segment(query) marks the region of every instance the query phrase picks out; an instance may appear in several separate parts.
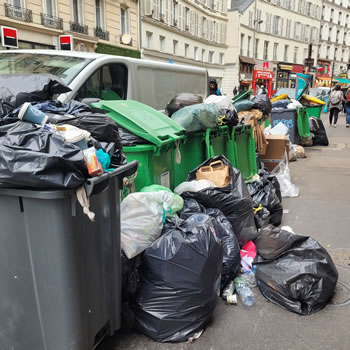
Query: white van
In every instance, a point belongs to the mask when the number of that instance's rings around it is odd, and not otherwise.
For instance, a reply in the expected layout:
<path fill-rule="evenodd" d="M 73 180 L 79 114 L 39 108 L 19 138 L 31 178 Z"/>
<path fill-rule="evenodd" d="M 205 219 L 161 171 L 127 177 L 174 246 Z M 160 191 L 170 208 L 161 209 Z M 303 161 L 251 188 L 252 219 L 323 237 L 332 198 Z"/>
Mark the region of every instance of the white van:
<path fill-rule="evenodd" d="M 2 74 L 17 73 L 49 73 L 59 77 L 73 90 L 69 93 L 63 94 L 57 98 L 62 102 L 67 102 L 74 99 L 80 101 L 93 98 L 108 100 L 125 99 L 132 99 L 146 104 L 158 110 L 165 109 L 166 105 L 178 92 L 190 92 L 201 95 L 204 99 L 207 95 L 208 83 L 208 75 L 205 69 L 184 66 L 118 56 L 92 53 L 49 50 L 9 50 L 0 52 L 0 82 Z"/>

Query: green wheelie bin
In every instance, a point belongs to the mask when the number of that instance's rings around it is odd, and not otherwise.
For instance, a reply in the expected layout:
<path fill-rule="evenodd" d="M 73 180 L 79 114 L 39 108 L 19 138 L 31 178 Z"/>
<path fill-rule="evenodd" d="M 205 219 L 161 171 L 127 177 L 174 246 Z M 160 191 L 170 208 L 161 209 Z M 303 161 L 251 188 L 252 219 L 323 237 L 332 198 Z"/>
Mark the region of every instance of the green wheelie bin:
<path fill-rule="evenodd" d="M 136 101 L 130 100 L 121 100 L 119 101 L 103 101 L 93 104 L 93 106 L 107 111 L 107 115 L 114 120 L 117 124 L 145 140 L 145 144 L 130 146 L 124 146 L 123 151 L 127 158 L 128 162 L 137 160 L 139 164 L 133 187 L 133 191 L 139 191 L 145 186 L 157 184 L 173 189 L 177 183 L 179 175 L 178 165 L 181 169 L 182 162 L 190 155 L 186 154 L 181 154 L 181 144 L 185 142 L 185 129 L 180 125 L 162 113 L 146 105 Z M 180 170 L 180 172 L 185 171 L 185 169 Z M 187 173 L 182 175 L 186 177 Z"/>

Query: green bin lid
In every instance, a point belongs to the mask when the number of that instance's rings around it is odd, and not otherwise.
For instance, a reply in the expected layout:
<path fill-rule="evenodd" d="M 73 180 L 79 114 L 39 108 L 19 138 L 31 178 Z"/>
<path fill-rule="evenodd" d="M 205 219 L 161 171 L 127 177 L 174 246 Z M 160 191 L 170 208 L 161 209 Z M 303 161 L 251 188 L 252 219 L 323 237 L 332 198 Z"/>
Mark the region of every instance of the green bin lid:
<path fill-rule="evenodd" d="M 252 93 L 249 89 L 248 91 L 245 91 L 240 93 L 236 96 L 232 98 L 232 102 L 233 104 L 237 102 L 245 99 L 249 99 L 249 98 Z"/>
<path fill-rule="evenodd" d="M 92 104 L 94 107 L 106 110 L 108 111 L 107 115 L 119 125 L 136 135 L 150 142 L 159 147 L 179 140 L 185 138 L 185 129 L 172 119 L 160 112 L 142 103 L 132 100 L 121 100 L 117 101 L 102 101 Z"/>

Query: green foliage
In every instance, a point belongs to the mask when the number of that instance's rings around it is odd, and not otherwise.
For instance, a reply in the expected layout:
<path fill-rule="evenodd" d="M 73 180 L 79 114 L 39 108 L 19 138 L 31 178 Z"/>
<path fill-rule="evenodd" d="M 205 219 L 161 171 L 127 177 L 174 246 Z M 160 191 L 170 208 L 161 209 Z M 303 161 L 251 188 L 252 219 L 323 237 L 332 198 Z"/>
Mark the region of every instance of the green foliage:
<path fill-rule="evenodd" d="M 98 43 L 97 46 L 96 53 L 107 54 L 121 56 L 125 56 L 135 58 L 139 58 L 142 56 L 141 55 L 140 51 L 130 49 L 126 49 L 126 48 L 108 45 L 106 44 Z"/>

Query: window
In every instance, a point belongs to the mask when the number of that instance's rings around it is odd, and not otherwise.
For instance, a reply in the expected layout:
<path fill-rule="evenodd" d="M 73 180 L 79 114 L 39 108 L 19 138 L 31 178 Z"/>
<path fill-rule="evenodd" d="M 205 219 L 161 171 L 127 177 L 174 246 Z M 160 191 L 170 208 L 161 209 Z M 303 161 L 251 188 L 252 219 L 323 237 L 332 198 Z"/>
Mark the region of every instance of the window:
<path fill-rule="evenodd" d="M 241 38 L 240 49 L 240 55 L 242 56 L 244 55 L 243 51 L 244 43 L 244 39 L 245 35 L 243 34 L 241 34 Z"/>
<path fill-rule="evenodd" d="M 96 28 L 103 30 L 105 28 L 104 13 L 104 7 L 103 0 L 95 0 L 96 16 Z"/>
<path fill-rule="evenodd" d="M 208 56 L 209 63 L 214 63 L 214 52 L 213 51 L 209 51 L 209 58 Z"/>
<path fill-rule="evenodd" d="M 298 56 L 298 52 L 299 48 L 297 47 L 294 48 L 294 53 L 293 62 L 296 63 L 297 63 Z"/>
<path fill-rule="evenodd" d="M 185 48 L 184 53 L 185 51 L 185 57 L 187 58 L 188 57 L 189 49 L 189 44 L 185 44 Z"/>
<path fill-rule="evenodd" d="M 288 62 L 288 55 L 289 45 L 285 45 L 284 48 L 284 61 L 287 62 Z"/>
<path fill-rule="evenodd" d="M 273 29 L 273 34 L 275 35 L 279 35 L 280 31 L 281 18 L 278 16 L 274 16 Z"/>
<path fill-rule="evenodd" d="M 44 10 L 44 13 L 49 16 L 54 17 L 56 16 L 56 1 L 54 0 L 44 0 L 43 6 Z M 21 2 L 20 0 L 19 2 Z"/>
<path fill-rule="evenodd" d="M 178 5 L 176 0 L 173 0 L 173 8 L 172 12 L 173 16 L 173 25 L 176 26 L 177 24 L 177 7 Z"/>
<path fill-rule="evenodd" d="M 299 40 L 300 38 L 300 33 L 301 23 L 297 22 L 295 24 L 294 39 Z"/>
<path fill-rule="evenodd" d="M 85 98 L 99 98 L 105 100 L 117 100 L 126 99 L 127 95 L 127 68 L 122 64 L 109 64 L 104 66 L 91 75 L 89 79 L 85 82 L 78 92 L 75 98 L 77 100 L 81 100 Z"/>
<path fill-rule="evenodd" d="M 205 56 L 206 50 L 204 49 L 202 49 L 202 62 L 205 62 Z"/>
<path fill-rule="evenodd" d="M 73 10 L 72 8 L 73 22 L 78 23 L 83 23 L 83 13 L 82 4 L 82 0 L 72 0 Z"/>
<path fill-rule="evenodd" d="M 189 8 L 186 7 L 185 10 L 185 30 L 188 31 L 189 31 L 190 21 L 190 12 Z"/>
<path fill-rule="evenodd" d="M 344 61 L 345 59 L 345 49 L 342 49 L 342 54 L 341 61 Z"/>
<path fill-rule="evenodd" d="M 249 11 L 249 21 L 248 25 L 251 29 L 253 26 L 253 12 L 251 11 Z"/>
<path fill-rule="evenodd" d="M 303 57 L 306 58 L 308 57 L 308 49 L 306 48 L 304 48 L 304 52 Z"/>
<path fill-rule="evenodd" d="M 160 48 L 160 52 L 164 52 L 165 46 L 164 48 L 165 44 L 165 37 L 163 36 L 159 36 Z"/>
<path fill-rule="evenodd" d="M 220 53 L 219 56 L 219 62 L 220 64 L 224 64 L 224 53 Z"/>
<path fill-rule="evenodd" d="M 247 56 L 250 57 L 251 55 L 250 46 L 251 48 L 251 39 L 252 39 L 249 35 L 248 37 L 248 43 Z"/>
<path fill-rule="evenodd" d="M 178 42 L 177 40 L 173 40 L 173 54 L 176 55 L 177 54 L 177 50 Z"/>
<path fill-rule="evenodd" d="M 120 30 L 122 35 L 130 32 L 129 27 L 129 10 L 124 8 L 122 8 L 120 9 L 121 17 L 121 28 Z"/>
<path fill-rule="evenodd" d="M 254 55 L 255 58 L 258 58 L 258 54 L 257 56 L 259 44 L 259 39 L 255 39 L 255 42 Z"/>
<path fill-rule="evenodd" d="M 56 55 L 33 54 L 21 53 L 17 53 L 13 54 L 0 54 L 0 76 L 4 74 L 15 73 L 47 73 L 55 75 L 62 79 L 67 85 L 92 61 L 88 59 L 73 57 L 67 57 Z"/>
<path fill-rule="evenodd" d="M 334 60 L 336 60 L 337 62 L 338 58 L 338 48 L 335 48 L 334 53 Z"/>
<path fill-rule="evenodd" d="M 150 49 L 152 45 L 152 39 L 153 33 L 151 32 L 146 31 L 146 48 Z"/>
<path fill-rule="evenodd" d="M 264 41 L 264 45 L 263 58 L 264 60 L 268 60 L 268 53 L 269 43 L 268 41 Z"/>
<path fill-rule="evenodd" d="M 194 47 L 194 59 L 197 60 L 198 60 L 198 47 Z"/>
<path fill-rule="evenodd" d="M 279 43 L 274 43 L 273 52 L 273 60 L 275 60 L 276 62 L 277 58 L 278 44 Z"/>

